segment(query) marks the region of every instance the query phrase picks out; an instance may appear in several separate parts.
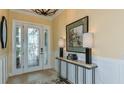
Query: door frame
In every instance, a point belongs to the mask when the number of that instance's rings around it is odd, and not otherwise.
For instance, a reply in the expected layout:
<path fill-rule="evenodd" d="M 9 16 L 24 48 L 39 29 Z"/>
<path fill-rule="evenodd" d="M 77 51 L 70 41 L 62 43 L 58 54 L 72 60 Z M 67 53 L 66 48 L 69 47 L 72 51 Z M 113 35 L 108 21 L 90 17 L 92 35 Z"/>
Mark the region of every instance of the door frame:
<path fill-rule="evenodd" d="M 49 55 L 48 60 L 49 58 L 48 63 L 48 64 L 45 68 L 44 66 L 43 62 L 44 63 L 43 61 L 41 69 L 36 69 L 38 70 L 47 69 L 52 67 L 52 65 L 50 61 L 51 57 L 50 54 L 51 56 L 51 40 L 50 42 L 51 34 L 51 27 L 47 25 L 40 24 L 29 22 L 18 20 L 13 19 L 12 24 L 12 67 L 11 65 L 12 69 L 12 75 L 10 76 L 12 76 L 25 73 L 29 72 L 31 71 L 24 71 L 24 69 L 21 69 L 23 70 L 19 73 L 20 72 L 16 72 L 15 68 L 16 70 L 15 66 L 16 68 L 15 61 L 15 28 L 16 24 L 21 24 L 19 25 L 27 24 L 40 27 L 43 27 L 43 29 L 48 29 L 48 39 L 49 43 L 48 41 L 49 47 L 48 45 Z M 43 43 L 44 44 L 44 41 L 43 39 Z M 43 45 L 43 47 L 45 46 Z"/>

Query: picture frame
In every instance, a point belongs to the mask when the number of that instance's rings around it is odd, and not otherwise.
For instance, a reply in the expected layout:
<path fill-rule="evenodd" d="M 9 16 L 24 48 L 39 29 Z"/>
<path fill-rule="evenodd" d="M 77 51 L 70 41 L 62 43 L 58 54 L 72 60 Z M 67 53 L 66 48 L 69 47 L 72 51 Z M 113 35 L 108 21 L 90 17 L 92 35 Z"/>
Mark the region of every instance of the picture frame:
<path fill-rule="evenodd" d="M 78 20 L 67 25 L 66 26 L 66 48 L 67 52 L 71 52 L 84 53 L 87 51 L 85 50 L 87 49 L 83 48 L 83 39 L 82 41 L 83 37 L 83 33 L 87 33 L 88 31 L 88 23 L 89 17 L 87 16 L 84 17 Z"/>
<path fill-rule="evenodd" d="M 0 34 L 1 42 L 1 46 L 2 48 L 6 48 L 7 44 L 7 21 L 5 16 L 2 16 L 2 18 L 0 26 Z"/>

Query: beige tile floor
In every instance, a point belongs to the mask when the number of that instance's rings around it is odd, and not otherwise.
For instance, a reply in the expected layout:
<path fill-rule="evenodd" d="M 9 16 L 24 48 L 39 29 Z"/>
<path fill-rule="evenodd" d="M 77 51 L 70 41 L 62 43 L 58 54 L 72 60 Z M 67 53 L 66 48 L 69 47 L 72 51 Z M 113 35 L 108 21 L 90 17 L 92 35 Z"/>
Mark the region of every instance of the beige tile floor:
<path fill-rule="evenodd" d="M 53 84 L 55 83 L 50 81 L 55 80 L 57 79 L 57 75 L 56 71 L 52 69 L 47 69 L 49 70 L 44 70 L 38 71 L 27 73 L 24 74 L 11 77 L 10 76 L 7 82 L 7 84 Z"/>

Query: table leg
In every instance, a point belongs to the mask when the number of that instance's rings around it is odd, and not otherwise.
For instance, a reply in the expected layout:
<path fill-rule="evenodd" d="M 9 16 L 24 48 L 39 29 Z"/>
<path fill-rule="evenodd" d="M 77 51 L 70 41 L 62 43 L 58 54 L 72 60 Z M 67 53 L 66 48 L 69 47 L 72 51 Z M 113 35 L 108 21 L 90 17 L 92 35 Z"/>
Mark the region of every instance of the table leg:
<path fill-rule="evenodd" d="M 75 65 L 75 83 L 78 84 L 78 66 Z"/>
<path fill-rule="evenodd" d="M 86 84 L 86 70 L 87 69 L 83 68 L 83 84 Z"/>
<path fill-rule="evenodd" d="M 59 79 L 61 76 L 61 61 L 59 59 Z"/>
<path fill-rule="evenodd" d="M 95 68 L 93 68 L 92 71 L 92 84 L 95 84 Z"/>
<path fill-rule="evenodd" d="M 66 63 L 66 80 L 68 80 L 68 63 Z"/>

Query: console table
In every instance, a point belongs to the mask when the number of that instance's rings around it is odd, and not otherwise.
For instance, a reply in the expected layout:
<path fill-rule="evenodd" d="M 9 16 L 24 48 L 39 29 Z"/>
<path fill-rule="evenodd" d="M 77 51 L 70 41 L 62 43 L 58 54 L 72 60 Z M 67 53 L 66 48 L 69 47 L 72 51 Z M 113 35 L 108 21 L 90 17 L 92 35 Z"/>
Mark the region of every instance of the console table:
<path fill-rule="evenodd" d="M 83 84 L 86 84 L 86 69 L 92 70 L 92 84 L 95 84 L 95 68 L 97 68 L 97 65 L 93 63 L 91 64 L 87 64 L 83 61 L 75 60 L 77 61 L 73 60 L 69 60 L 65 58 L 60 57 L 56 57 L 57 60 L 59 60 L 59 77 L 62 78 L 61 75 L 61 63 L 62 61 L 66 62 L 66 79 L 63 80 L 68 81 L 68 63 L 75 65 L 75 83 L 78 84 L 78 67 L 82 67 L 83 69 Z"/>

